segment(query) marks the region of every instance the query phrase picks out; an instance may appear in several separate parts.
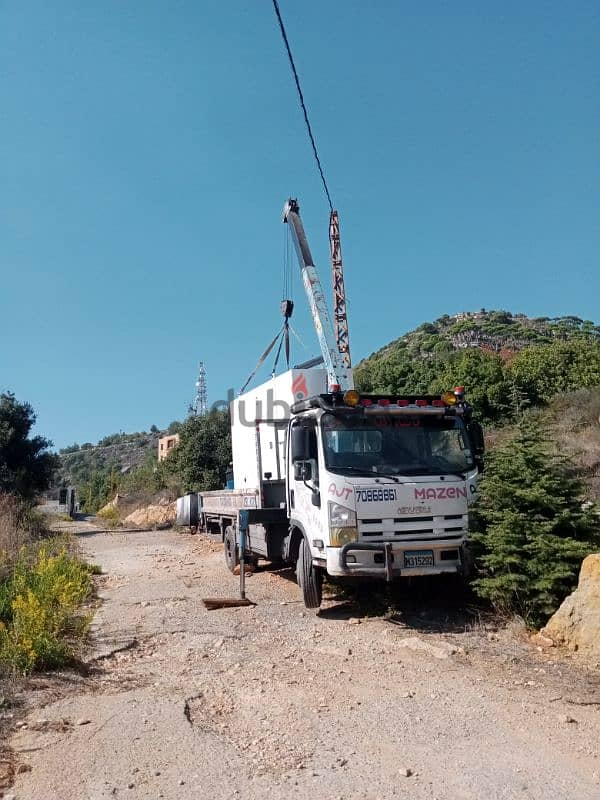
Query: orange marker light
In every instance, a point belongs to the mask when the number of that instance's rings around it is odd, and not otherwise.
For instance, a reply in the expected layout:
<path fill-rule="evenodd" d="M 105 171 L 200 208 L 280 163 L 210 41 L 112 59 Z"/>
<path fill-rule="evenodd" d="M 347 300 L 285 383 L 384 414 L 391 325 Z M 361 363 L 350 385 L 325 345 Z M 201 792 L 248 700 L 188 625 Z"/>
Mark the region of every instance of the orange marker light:
<path fill-rule="evenodd" d="M 346 391 L 343 397 L 344 404 L 352 407 L 357 406 L 360 400 L 360 395 L 358 391 L 354 389 L 351 389 Z"/>

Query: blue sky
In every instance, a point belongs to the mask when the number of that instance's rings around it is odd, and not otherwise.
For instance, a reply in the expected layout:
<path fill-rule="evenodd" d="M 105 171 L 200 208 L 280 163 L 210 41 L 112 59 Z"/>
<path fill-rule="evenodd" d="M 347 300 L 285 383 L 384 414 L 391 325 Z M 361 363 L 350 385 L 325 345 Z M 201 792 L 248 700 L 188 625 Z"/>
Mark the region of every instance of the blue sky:
<path fill-rule="evenodd" d="M 7 1 L 0 8 L 0 390 L 10 389 L 37 409 L 39 429 L 59 446 L 182 419 L 193 391 L 198 359 L 206 361 L 210 402 L 226 397 L 228 387 L 240 387 L 279 325 L 284 245 L 281 210 L 286 197 L 296 195 L 324 285 L 330 287 L 327 232 L 328 208 L 316 173 L 270 0 L 107 0 Z M 539 315 L 573 314 L 599 322 L 600 178 L 598 135 L 600 128 L 600 6 L 595 2 L 406 2 L 350 0 L 337 3 L 280 1 L 331 190 L 340 216 L 354 362 L 424 321 L 466 309 L 499 308 Z M 306 346 L 295 346 L 294 360 L 310 358 L 318 349 L 296 274 L 294 325 Z"/>

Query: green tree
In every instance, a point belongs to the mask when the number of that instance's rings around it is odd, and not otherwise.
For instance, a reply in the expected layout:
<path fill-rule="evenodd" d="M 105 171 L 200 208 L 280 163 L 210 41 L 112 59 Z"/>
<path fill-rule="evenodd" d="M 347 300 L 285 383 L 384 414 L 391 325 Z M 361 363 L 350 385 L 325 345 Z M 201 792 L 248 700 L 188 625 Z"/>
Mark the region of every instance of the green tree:
<path fill-rule="evenodd" d="M 178 475 L 181 481 L 184 491 L 196 491 L 218 489 L 225 485 L 225 472 L 231 460 L 231 447 L 230 418 L 228 412 L 215 410 L 204 416 L 191 417 L 181 424 L 180 432 L 180 440 L 178 445 L 163 463 L 167 470 Z"/>
<path fill-rule="evenodd" d="M 474 583 L 476 592 L 504 611 L 516 612 L 529 622 L 535 624 L 545 621 L 576 584 L 580 561 L 600 544 L 597 517 L 581 507 L 581 486 L 567 460 L 554 453 L 545 431 L 537 417 L 531 413 L 522 415 L 515 436 L 492 454 L 480 486 L 480 495 L 472 514 L 473 539 L 476 558 L 481 571 Z"/>
<path fill-rule="evenodd" d="M 54 472 L 59 466 L 58 458 L 47 450 L 52 446 L 52 442 L 41 436 L 31 436 L 31 431 L 36 420 L 36 416 L 30 404 L 26 402 L 19 402 L 11 392 L 0 394 L 0 491 L 14 494 L 31 501 L 36 494 L 49 488 Z"/>
<path fill-rule="evenodd" d="M 110 500 L 113 493 L 115 480 L 114 477 L 115 473 L 113 468 L 109 468 L 97 469 L 92 471 L 86 480 L 81 482 L 77 487 L 78 494 L 80 498 L 81 506 L 82 510 L 87 513 L 95 513 L 101 508 Z"/>
<path fill-rule="evenodd" d="M 436 365 L 436 374 L 427 388 L 432 394 L 452 390 L 456 385 L 465 387 L 467 399 L 474 407 L 480 419 L 489 420 L 496 420 L 506 413 L 509 403 L 509 388 L 502 359 L 495 354 L 490 354 L 475 348 L 469 348 L 454 354 Z"/>
<path fill-rule="evenodd" d="M 547 404 L 556 393 L 597 385 L 599 381 L 600 369 L 600 343 L 595 340 L 581 340 L 558 341 L 545 345 L 530 347 L 523 350 L 515 357 L 510 366 L 509 371 L 514 382 L 525 394 L 532 404 Z"/>

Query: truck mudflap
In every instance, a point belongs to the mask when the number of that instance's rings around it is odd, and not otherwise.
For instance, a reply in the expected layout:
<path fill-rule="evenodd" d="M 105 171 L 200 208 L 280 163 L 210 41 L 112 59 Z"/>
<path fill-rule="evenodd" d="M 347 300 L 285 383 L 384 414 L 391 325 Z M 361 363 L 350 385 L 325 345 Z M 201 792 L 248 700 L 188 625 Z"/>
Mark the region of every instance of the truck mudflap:
<path fill-rule="evenodd" d="M 383 578 L 388 582 L 401 575 L 432 574 L 447 572 L 458 573 L 467 578 L 472 570 L 472 557 L 466 542 L 462 540 L 461 544 L 446 542 L 447 547 L 456 551 L 458 558 L 452 563 L 448 563 L 447 568 L 441 568 L 437 566 L 424 570 L 416 570 L 399 565 L 394 556 L 394 551 L 401 543 L 393 542 L 372 543 L 360 542 L 350 542 L 343 545 L 339 551 L 339 568 L 341 573 L 348 576 L 371 576 Z M 362 551 L 378 553 L 382 555 L 381 563 L 370 566 L 348 562 L 348 554 Z M 402 550 L 409 549 L 406 542 Z M 410 549 L 414 549 L 412 542 Z"/>

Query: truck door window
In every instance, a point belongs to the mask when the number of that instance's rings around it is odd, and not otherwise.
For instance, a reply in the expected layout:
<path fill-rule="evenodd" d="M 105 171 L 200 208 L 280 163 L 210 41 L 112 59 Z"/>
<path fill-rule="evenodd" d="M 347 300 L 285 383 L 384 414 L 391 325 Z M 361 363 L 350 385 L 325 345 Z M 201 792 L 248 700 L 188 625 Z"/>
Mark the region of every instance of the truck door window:
<path fill-rule="evenodd" d="M 303 423 L 303 427 L 306 432 L 307 437 L 306 448 L 306 462 L 310 463 L 312 471 L 312 477 L 311 482 L 318 485 L 318 451 L 316 427 L 314 422 Z"/>

